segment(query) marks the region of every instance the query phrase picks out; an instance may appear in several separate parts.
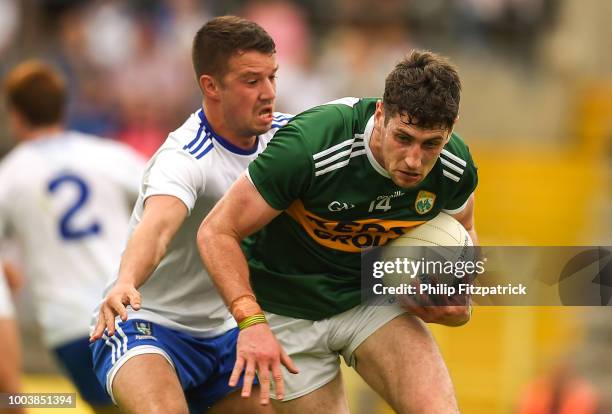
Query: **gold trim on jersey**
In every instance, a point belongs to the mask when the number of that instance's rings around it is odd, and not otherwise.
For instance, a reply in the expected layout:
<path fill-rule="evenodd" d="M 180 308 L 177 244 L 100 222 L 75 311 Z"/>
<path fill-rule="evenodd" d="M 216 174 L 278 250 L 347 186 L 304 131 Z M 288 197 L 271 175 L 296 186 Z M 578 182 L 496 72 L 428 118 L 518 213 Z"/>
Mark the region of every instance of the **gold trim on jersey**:
<path fill-rule="evenodd" d="M 312 240 L 323 246 L 345 252 L 358 253 L 365 248 L 385 245 L 390 241 L 399 237 L 405 233 L 407 229 L 422 224 L 425 220 L 410 221 L 392 220 L 386 220 L 381 218 L 337 221 L 323 218 L 306 210 L 301 200 L 296 200 L 285 212 L 303 227 Z"/>

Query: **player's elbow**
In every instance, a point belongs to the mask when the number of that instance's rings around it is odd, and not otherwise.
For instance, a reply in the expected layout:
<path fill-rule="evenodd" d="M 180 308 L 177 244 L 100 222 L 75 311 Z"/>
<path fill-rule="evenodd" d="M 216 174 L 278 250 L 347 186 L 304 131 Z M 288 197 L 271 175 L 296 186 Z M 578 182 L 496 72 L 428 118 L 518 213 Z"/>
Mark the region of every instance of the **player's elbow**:
<path fill-rule="evenodd" d="M 210 243 L 210 239 L 214 237 L 214 232 L 212 231 L 212 227 L 210 223 L 205 219 L 201 224 L 198 230 L 197 235 L 197 243 L 200 251 L 203 252 L 206 245 Z"/>
<path fill-rule="evenodd" d="M 198 230 L 197 235 L 197 242 L 200 252 L 203 253 L 206 246 L 216 246 L 216 238 L 220 237 L 224 234 L 225 230 L 221 222 L 220 224 L 217 219 L 209 214 L 202 222 Z"/>

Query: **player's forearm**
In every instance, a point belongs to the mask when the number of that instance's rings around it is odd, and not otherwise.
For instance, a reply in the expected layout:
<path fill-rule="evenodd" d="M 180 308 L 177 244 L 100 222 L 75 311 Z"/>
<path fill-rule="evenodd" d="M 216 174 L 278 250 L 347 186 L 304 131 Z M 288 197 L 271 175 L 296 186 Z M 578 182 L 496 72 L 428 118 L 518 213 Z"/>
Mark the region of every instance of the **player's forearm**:
<path fill-rule="evenodd" d="M 469 230 L 467 230 L 468 233 L 472 241 L 474 246 L 479 246 L 479 240 L 475 229 L 473 227 Z"/>
<path fill-rule="evenodd" d="M 144 284 L 161 261 L 165 254 L 170 240 L 157 232 L 153 227 L 144 225 L 139 225 L 128 242 L 127 246 L 121 260 L 118 283 L 127 283 L 132 285 L 137 288 Z"/>
<path fill-rule="evenodd" d="M 232 303 L 239 298 L 254 294 L 249 282 L 248 265 L 245 257 L 238 240 L 235 236 L 216 231 L 212 227 L 202 226 L 198 233 L 198 246 L 201 256 L 209 274 L 221 296 L 227 305 L 231 307 Z M 233 315 L 238 321 L 244 317 L 239 311 L 237 315 L 235 309 L 230 309 Z"/>
<path fill-rule="evenodd" d="M 15 321 L 10 319 L 4 319 L 0 318 L 0 336 L 2 340 L 0 343 L 0 353 L 3 361 L 0 365 L 0 392 L 8 392 L 12 393 L 20 391 L 21 360 L 21 356 L 19 336 Z"/>

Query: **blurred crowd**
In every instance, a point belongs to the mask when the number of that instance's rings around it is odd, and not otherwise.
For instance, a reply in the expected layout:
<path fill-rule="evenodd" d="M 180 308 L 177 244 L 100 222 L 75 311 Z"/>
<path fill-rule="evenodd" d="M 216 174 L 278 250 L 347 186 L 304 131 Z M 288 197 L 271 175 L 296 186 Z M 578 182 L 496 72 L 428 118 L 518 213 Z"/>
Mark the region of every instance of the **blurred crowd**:
<path fill-rule="evenodd" d="M 554 21 L 556 1 L 548 0 L 431 0 L 427 1 L 387 0 L 319 0 L 295 1 L 274 0 L 226 1 L 180 0 L 0 0 L 0 76 L 21 59 L 36 56 L 52 62 L 64 71 L 69 80 L 71 95 L 67 127 L 124 141 L 145 155 L 152 154 L 170 131 L 199 104 L 199 94 L 191 68 L 190 47 L 194 33 L 211 15 L 238 14 L 260 23 L 276 41 L 280 68 L 278 80 L 278 109 L 285 112 L 298 112 L 311 106 L 343 96 L 377 96 L 382 89 L 382 75 L 411 47 L 427 47 L 443 52 L 461 48 L 512 57 L 513 61 L 529 66 L 539 35 Z M 7 130 L 0 131 L 0 155 L 8 148 Z"/>

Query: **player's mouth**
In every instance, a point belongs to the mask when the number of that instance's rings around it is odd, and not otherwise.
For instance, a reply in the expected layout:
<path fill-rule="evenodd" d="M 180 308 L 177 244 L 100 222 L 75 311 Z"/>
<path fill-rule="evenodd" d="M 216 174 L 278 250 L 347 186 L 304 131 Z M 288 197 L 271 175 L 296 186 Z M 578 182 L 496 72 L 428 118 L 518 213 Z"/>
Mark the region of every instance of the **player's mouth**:
<path fill-rule="evenodd" d="M 399 173 L 403 180 L 415 183 L 421 180 L 422 176 L 423 175 L 415 172 L 413 172 L 399 170 Z"/>
<path fill-rule="evenodd" d="M 261 109 L 257 114 L 258 117 L 262 122 L 267 123 L 271 123 L 273 120 L 273 107 L 271 106 L 266 106 Z"/>

